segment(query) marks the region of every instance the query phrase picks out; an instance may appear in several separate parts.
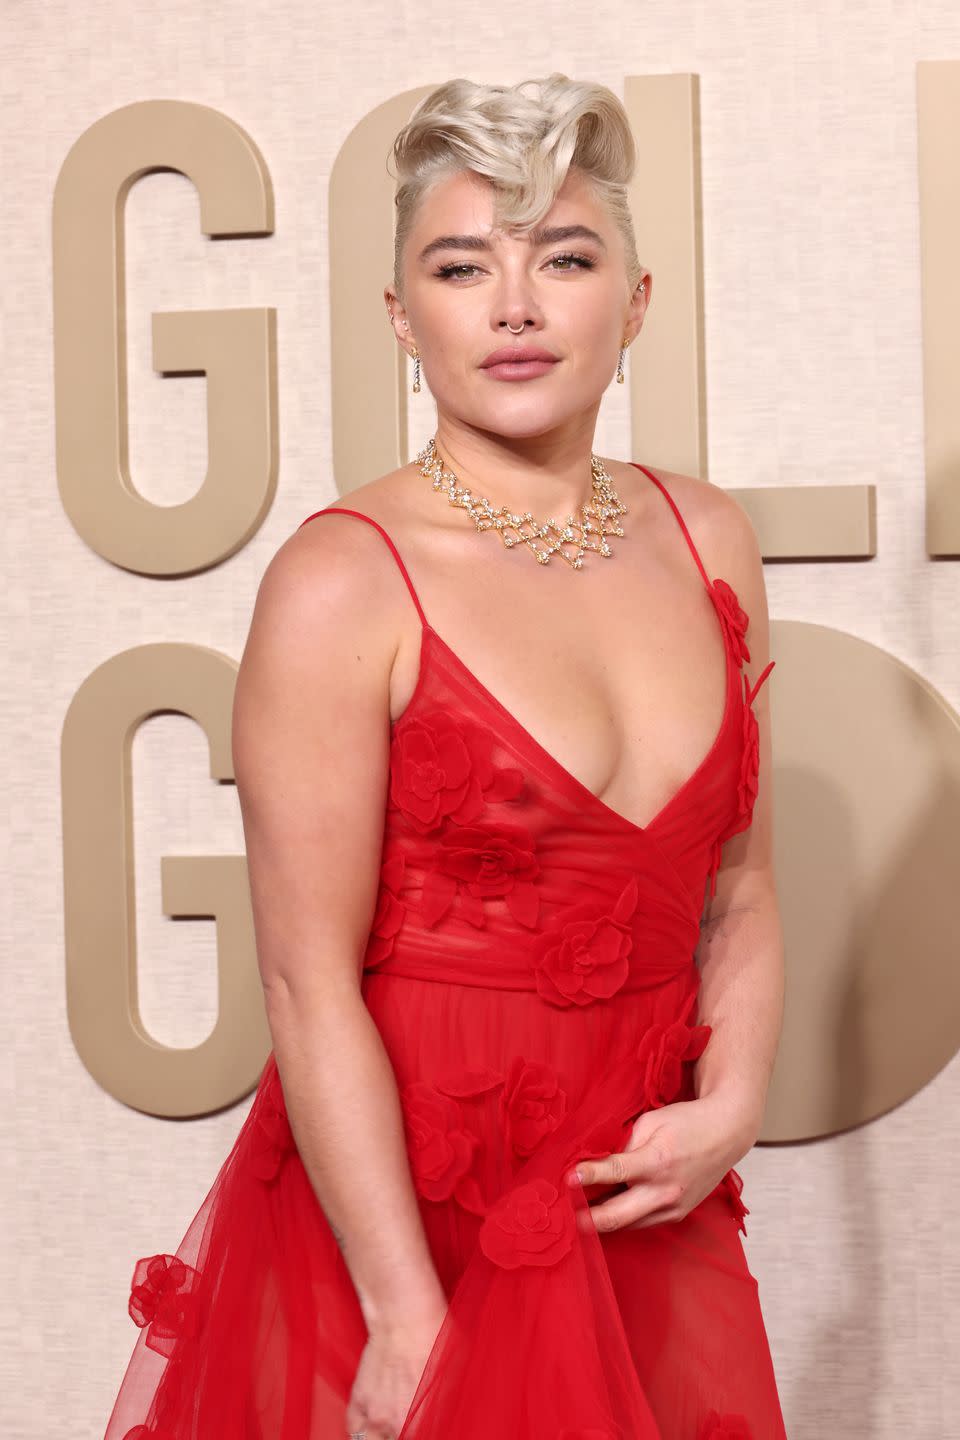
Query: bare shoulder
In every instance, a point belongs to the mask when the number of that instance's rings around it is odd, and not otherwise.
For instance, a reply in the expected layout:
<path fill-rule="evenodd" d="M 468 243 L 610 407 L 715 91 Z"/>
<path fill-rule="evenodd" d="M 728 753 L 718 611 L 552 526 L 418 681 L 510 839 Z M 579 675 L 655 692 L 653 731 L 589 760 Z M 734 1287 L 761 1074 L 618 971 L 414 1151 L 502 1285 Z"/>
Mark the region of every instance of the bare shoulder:
<path fill-rule="evenodd" d="M 738 554 L 749 553 L 756 545 L 756 535 L 747 512 L 728 491 L 702 478 L 645 464 L 645 469 L 660 481 L 679 511 L 708 569 L 728 565 Z M 635 467 L 628 467 L 636 474 Z"/>
<path fill-rule="evenodd" d="M 645 469 L 659 480 L 677 507 L 709 576 L 726 578 L 736 591 L 756 594 L 758 584 L 762 585 L 762 559 L 753 523 L 743 506 L 725 489 L 702 478 L 647 465 Z"/>
<path fill-rule="evenodd" d="M 255 695 L 258 728 L 262 730 L 261 704 L 307 707 L 315 714 L 334 697 L 369 709 L 372 723 L 389 715 L 389 683 L 401 636 L 402 596 L 406 595 L 405 585 L 386 543 L 375 527 L 351 515 L 315 515 L 286 538 L 270 559 L 260 579 L 237 680 L 236 716 L 243 716 Z M 365 513 L 374 507 L 357 505 Z"/>
<path fill-rule="evenodd" d="M 350 514 L 315 514 L 290 535 L 271 558 L 260 585 L 279 608 L 294 611 L 301 622 L 311 623 L 321 616 L 327 617 L 327 623 L 341 624 L 349 615 L 356 626 L 381 636 L 391 613 L 395 614 L 398 597 L 406 592 L 400 571 L 378 524 L 392 539 L 404 510 L 403 493 L 406 466 L 330 501 L 323 511 L 345 509 L 357 511 L 376 525 Z"/>
<path fill-rule="evenodd" d="M 423 495 L 424 481 L 415 462 L 411 462 L 374 478 L 329 503 L 333 505 L 352 508 L 370 516 L 388 528 L 391 520 L 395 522 L 403 518 Z"/>
<path fill-rule="evenodd" d="M 261 578 L 235 687 L 232 720 L 232 756 L 243 821 L 259 963 L 275 1038 L 281 1045 L 289 1010 L 283 997 L 293 991 L 301 1005 L 320 995 L 335 973 L 355 980 L 375 909 L 389 772 L 391 675 L 397 640 L 395 585 L 404 586 L 384 541 L 373 527 L 350 516 L 316 516 L 291 534 L 271 558 Z"/>

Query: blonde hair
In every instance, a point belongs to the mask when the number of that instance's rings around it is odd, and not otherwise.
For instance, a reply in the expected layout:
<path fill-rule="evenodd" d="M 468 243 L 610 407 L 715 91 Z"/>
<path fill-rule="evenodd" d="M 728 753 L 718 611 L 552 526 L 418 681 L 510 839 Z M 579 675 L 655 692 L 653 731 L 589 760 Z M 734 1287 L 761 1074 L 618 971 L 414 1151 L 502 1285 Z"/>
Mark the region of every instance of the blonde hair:
<path fill-rule="evenodd" d="M 638 257 L 626 187 L 635 172 L 636 150 L 626 111 L 615 93 L 601 84 L 574 81 L 558 71 L 543 79 L 523 81 L 513 86 L 479 84 L 463 78 L 451 79 L 420 99 L 391 149 L 397 186 L 395 200 L 394 290 L 403 304 L 402 258 L 421 198 L 434 183 L 466 168 L 490 180 L 494 190 L 494 227 L 529 230 L 548 213 L 571 165 L 577 167 L 591 185 L 623 237 L 630 292 L 634 290 L 644 271 Z"/>

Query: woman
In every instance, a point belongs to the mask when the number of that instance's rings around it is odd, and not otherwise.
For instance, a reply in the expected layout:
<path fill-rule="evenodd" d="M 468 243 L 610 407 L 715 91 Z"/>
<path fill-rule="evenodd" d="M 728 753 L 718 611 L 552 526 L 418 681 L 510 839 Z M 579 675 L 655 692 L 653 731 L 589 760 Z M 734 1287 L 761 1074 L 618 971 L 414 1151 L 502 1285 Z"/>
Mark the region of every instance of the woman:
<path fill-rule="evenodd" d="M 106 1439 L 355 1440 L 775 1440 L 785 1434 L 755 1280 L 745 1262 L 738 1162 L 757 1138 L 782 1015 L 782 946 L 771 860 L 770 750 L 766 696 L 768 622 L 761 559 L 745 512 L 710 483 L 595 456 L 591 447 L 602 394 L 642 326 L 653 282 L 638 261 L 625 191 L 635 157 L 625 112 L 610 90 L 557 75 L 515 87 L 445 83 L 420 103 L 393 147 L 398 175 L 395 277 L 384 293 L 390 325 L 437 400 L 436 432 L 417 459 L 308 518 L 273 557 L 261 583 L 235 692 L 234 742 L 260 965 L 274 1046 L 238 1140 L 179 1250 L 138 1261 L 129 1310 L 142 1331 Z"/>

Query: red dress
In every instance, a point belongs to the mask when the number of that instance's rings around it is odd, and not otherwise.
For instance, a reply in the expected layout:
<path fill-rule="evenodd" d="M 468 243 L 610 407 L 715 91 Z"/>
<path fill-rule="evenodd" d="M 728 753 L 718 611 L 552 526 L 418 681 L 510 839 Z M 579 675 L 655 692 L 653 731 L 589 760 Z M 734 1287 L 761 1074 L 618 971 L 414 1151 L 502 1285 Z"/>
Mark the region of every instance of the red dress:
<path fill-rule="evenodd" d="M 420 670 L 414 696 L 393 728 L 379 895 L 365 956 L 361 990 L 394 1065 L 412 1173 L 429 1245 L 450 1304 L 398 1440 L 784 1440 L 785 1432 L 756 1282 L 745 1261 L 740 1176 L 732 1169 L 682 1221 L 604 1232 L 578 1227 L 575 1213 L 598 1194 L 563 1184 L 575 1161 L 622 1150 L 638 1113 L 694 1096 L 692 1064 L 709 1041 L 710 1026 L 696 1023 L 699 976 L 695 958 L 705 885 L 713 889 L 723 841 L 750 826 L 758 778 L 757 720 L 750 706 L 773 661 L 751 687 L 745 672 L 747 617 L 725 580 L 710 581 L 674 500 L 655 476 L 639 465 L 670 502 L 713 603 L 727 658 L 727 700 L 721 727 L 700 766 L 645 826 L 630 821 L 593 794 L 542 747 L 431 628 L 396 547 L 376 520 L 339 506 L 315 513 L 352 515 L 375 526 L 395 556 L 423 625 Z M 296 1150 L 272 1051 L 246 1121 L 179 1249 L 137 1261 L 128 1306 L 140 1331 L 104 1440 L 346 1440 L 345 1408 L 367 1332 L 349 1272 Z"/>

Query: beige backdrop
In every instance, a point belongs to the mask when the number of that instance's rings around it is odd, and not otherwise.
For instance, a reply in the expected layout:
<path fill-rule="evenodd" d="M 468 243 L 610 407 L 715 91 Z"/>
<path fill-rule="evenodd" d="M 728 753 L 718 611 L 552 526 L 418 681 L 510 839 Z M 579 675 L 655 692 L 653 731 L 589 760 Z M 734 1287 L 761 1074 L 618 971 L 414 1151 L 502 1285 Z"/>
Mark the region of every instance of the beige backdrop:
<path fill-rule="evenodd" d="M 8 676 L 0 717 L 9 801 L 5 862 L 2 1146 L 8 1228 L 0 1273 L 0 1434 L 13 1440 L 99 1440 L 137 1332 L 125 1309 L 134 1259 L 176 1246 L 232 1142 L 250 1102 L 203 1120 L 168 1122 L 131 1111 L 98 1087 L 80 1062 L 66 1025 L 59 752 L 64 716 L 77 688 L 99 663 L 134 644 L 184 640 L 240 657 L 258 579 L 275 549 L 307 514 L 333 499 L 327 185 L 340 147 L 360 118 L 394 94 L 455 76 L 512 81 L 556 69 L 623 89 L 624 76 L 691 71 L 700 77 L 707 434 L 710 479 L 729 487 L 875 485 L 878 551 L 873 559 L 767 565 L 772 617 L 838 628 L 898 656 L 960 709 L 960 562 L 928 559 L 925 542 L 915 62 L 960 57 L 960 18 L 953 5 L 730 4 L 558 5 L 417 8 L 309 6 L 196 7 L 174 0 L 158 12 L 108 4 L 28 8 L 5 0 L 0 31 L 4 147 L 2 448 Z M 53 188 L 70 145 L 99 117 L 139 99 L 192 99 L 224 111 L 248 131 L 267 158 L 277 203 L 272 237 L 211 243 L 200 233 L 197 192 L 181 174 L 152 174 L 133 187 L 125 207 L 130 472 L 147 500 L 174 505 L 197 490 L 207 462 L 205 383 L 193 377 L 157 378 L 150 365 L 153 312 L 265 305 L 277 308 L 280 466 L 277 495 L 261 530 L 223 564 L 180 581 L 150 579 L 112 566 L 81 541 L 60 504 L 54 459 L 50 210 Z M 791 1440 L 948 1440 L 960 1431 L 960 1374 L 955 1363 L 960 1254 L 954 1211 L 960 1168 L 952 1121 L 960 1101 L 960 1063 L 955 1058 L 913 1097 L 871 1124 L 807 1144 L 759 1146 L 743 1161 L 750 1267 L 758 1277 Z M 244 848 L 234 787 L 211 784 L 206 742 L 195 723 L 172 714 L 149 719 L 134 739 L 134 833 L 142 1018 L 160 1043 L 190 1047 L 206 1036 L 216 1015 L 214 932 L 210 921 L 169 921 L 160 910 L 160 859 L 166 855 L 238 853 Z M 610 386 L 595 448 L 652 464 L 668 462 L 631 442 L 627 387 Z M 408 459 L 431 431 L 427 391 L 411 407 Z M 795 975 L 809 963 L 795 931 L 788 962 Z M 799 858 L 777 862 L 787 901 Z M 892 844 L 888 890 L 910 857 Z M 639 136 L 641 164 L 658 137 Z M 389 276 L 369 274 L 377 295 Z"/>

